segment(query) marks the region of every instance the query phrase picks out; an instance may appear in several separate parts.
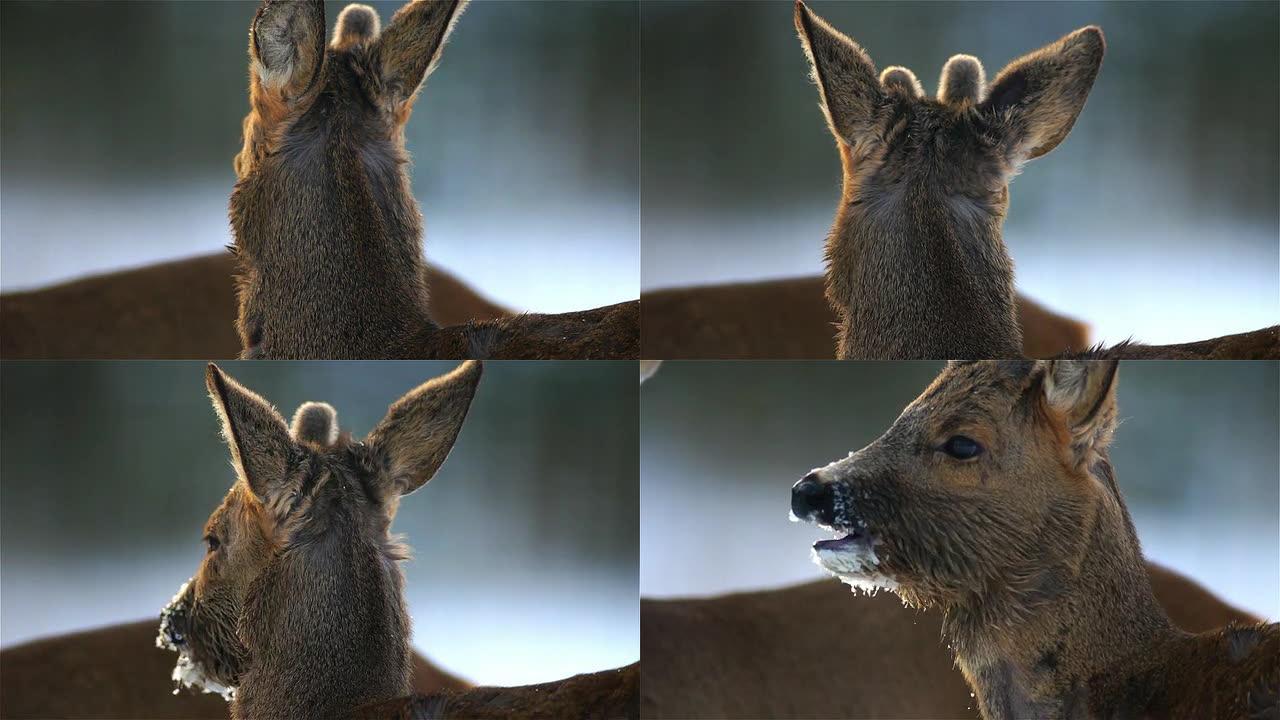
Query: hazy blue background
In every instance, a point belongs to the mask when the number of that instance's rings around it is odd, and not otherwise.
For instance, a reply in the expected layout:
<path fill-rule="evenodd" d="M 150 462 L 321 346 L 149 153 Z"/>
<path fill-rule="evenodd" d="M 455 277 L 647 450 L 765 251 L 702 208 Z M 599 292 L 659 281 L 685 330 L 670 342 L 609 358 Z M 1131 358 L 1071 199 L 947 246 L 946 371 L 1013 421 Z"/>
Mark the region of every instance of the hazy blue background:
<path fill-rule="evenodd" d="M 977 55 L 992 79 L 1006 63 L 1089 23 L 1100 24 L 1109 43 L 1103 67 L 1086 106 L 1070 136 L 1052 154 L 1030 163 L 1013 183 L 1005 238 L 1016 264 L 1018 284 L 1028 295 L 1092 323 L 1096 340 L 1117 341 L 1132 335 L 1155 343 L 1191 340 L 1280 323 L 1280 5 L 1274 2 L 1101 3 L 816 2 L 811 7 L 865 47 L 879 68 L 905 64 L 933 94 L 944 62 L 955 52 Z M 642 2 L 642 288 L 817 274 L 823 271 L 822 248 L 840 196 L 841 166 L 793 26 L 791 2 Z"/>
<path fill-rule="evenodd" d="M 0 141 L 4 149 L 0 230 L 3 240 L 1 283 L 5 290 L 24 289 L 86 274 L 217 251 L 230 241 L 225 207 L 235 179 L 231 160 L 241 145 L 241 121 L 247 111 L 247 35 L 257 2 L 6 2 L 0 3 Z M 630 2 L 522 2 L 485 0 L 473 3 L 461 19 L 407 126 L 413 186 L 426 220 L 426 256 L 494 299 L 519 309 L 566 312 L 638 297 L 638 7 Z M 372 2 L 386 24 L 402 2 Z M 327 2 L 329 27 L 346 3 Z"/>
<path fill-rule="evenodd" d="M 808 560 L 811 542 L 826 535 L 814 526 L 788 522 L 790 486 L 807 472 L 867 445 L 886 430 L 904 406 L 918 395 L 942 366 L 932 362 L 666 362 L 642 389 L 641 498 L 641 593 L 646 596 L 702 595 L 734 590 L 776 587 L 826 576 Z M 1280 363 L 1202 362 L 1129 362 L 1121 365 L 1118 398 L 1121 422 L 1110 453 L 1147 557 L 1195 578 L 1228 601 L 1273 620 L 1280 619 L 1280 409 Z"/>
<path fill-rule="evenodd" d="M 451 456 L 430 483 L 402 502 L 392 531 L 406 534 L 415 557 L 404 565 L 415 646 L 444 667 L 484 684 L 523 684 L 624 665 L 638 660 L 638 403 L 635 363 L 490 363 Z M 201 527 L 234 480 L 203 381 L 204 364 L 196 362 L 4 363 L 0 386 L 0 509 L 0 643 L 7 645 L 32 637 L 154 616 L 192 573 L 203 555 Z M 454 362 L 294 363 L 278 362 L 226 362 L 222 368 L 275 403 L 287 417 L 305 400 L 331 401 L 343 428 L 363 437 L 402 393 L 454 366 Z"/>

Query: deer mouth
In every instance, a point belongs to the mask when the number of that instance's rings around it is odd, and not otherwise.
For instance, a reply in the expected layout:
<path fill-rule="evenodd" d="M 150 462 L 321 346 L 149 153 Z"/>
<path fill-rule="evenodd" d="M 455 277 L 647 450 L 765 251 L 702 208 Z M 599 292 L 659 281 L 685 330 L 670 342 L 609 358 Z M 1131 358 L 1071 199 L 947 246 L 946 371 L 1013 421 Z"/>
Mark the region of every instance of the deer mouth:
<path fill-rule="evenodd" d="M 220 695 L 227 701 L 233 700 L 235 689 L 217 681 L 193 655 L 191 645 L 187 640 L 190 613 L 188 589 L 194 578 L 182 585 L 171 601 L 161 611 L 161 620 L 156 641 L 157 647 L 178 652 L 178 658 L 171 676 L 175 684 L 173 693 L 177 695 L 183 686 Z"/>
<path fill-rule="evenodd" d="M 847 584 L 855 591 L 860 590 L 872 594 L 882 588 L 890 590 L 896 589 L 898 585 L 884 570 L 876 549 L 883 544 L 878 536 L 867 527 L 865 521 L 859 520 L 854 528 L 831 528 L 835 534 L 835 538 L 816 541 L 811 549 L 811 559 L 822 569 Z"/>

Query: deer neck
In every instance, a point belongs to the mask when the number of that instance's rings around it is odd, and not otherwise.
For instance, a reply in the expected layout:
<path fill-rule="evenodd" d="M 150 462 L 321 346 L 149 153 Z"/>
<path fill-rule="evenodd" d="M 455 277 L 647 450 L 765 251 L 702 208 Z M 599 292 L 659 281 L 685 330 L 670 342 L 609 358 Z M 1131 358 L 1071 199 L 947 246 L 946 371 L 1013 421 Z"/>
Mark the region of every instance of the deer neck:
<path fill-rule="evenodd" d="M 966 200 L 941 196 L 922 183 L 909 180 L 864 190 L 849 147 L 840 145 L 844 169 L 844 192 L 826 247 L 827 295 L 840 320 L 838 357 L 887 359 L 910 358 L 986 359 L 1021 356 L 1021 334 L 1016 318 L 1012 263 L 1001 237 L 1000 219 Z"/>
<path fill-rule="evenodd" d="M 301 549 L 284 549 L 251 588 L 240 627 L 249 657 L 232 708 L 232 718 L 287 717 L 347 717 L 358 707 L 408 694 L 411 690 L 410 623 L 403 602 L 403 575 L 389 552 L 390 543 L 380 544 L 330 533 L 330 538 Z"/>
<path fill-rule="evenodd" d="M 984 720 L 1010 720 L 1023 717 L 1077 718 L 1139 715 L 1154 691 L 1150 662 L 1157 648 L 1181 636 L 1155 599 L 1133 528 L 1123 505 L 1104 501 L 1085 522 L 1088 531 L 1080 557 L 1062 563 L 1031 568 L 1012 574 L 1025 582 L 1009 578 L 996 584 L 1000 589 L 971 596 L 946 609 L 943 632 L 956 655 L 957 664 L 971 686 Z"/>
<path fill-rule="evenodd" d="M 324 358 L 398 356 L 412 334 L 436 327 L 429 317 L 425 265 L 421 250 L 422 216 L 409 188 L 408 178 L 398 163 L 374 154 L 363 158 L 318 159 L 292 172 L 281 171 L 238 185 L 232 204 L 232 221 L 243 257 L 244 281 L 253 285 L 261 297 L 261 304 L 287 313 L 289 323 L 326 337 L 325 348 L 305 348 L 303 353 L 330 352 Z"/>

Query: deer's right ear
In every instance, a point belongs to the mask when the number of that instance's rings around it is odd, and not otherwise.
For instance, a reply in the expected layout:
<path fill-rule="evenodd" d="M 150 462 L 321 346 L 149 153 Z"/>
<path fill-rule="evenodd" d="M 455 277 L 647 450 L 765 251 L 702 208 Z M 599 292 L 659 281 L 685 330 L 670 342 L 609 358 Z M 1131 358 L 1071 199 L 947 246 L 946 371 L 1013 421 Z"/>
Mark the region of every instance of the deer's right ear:
<path fill-rule="evenodd" d="M 1071 437 L 1070 451 L 1076 463 L 1082 463 L 1095 451 L 1100 451 L 1108 447 L 1116 422 L 1116 409 L 1115 396 L 1118 361 L 1054 360 L 1044 362 L 1043 390 L 1046 403 L 1063 422 Z"/>
<path fill-rule="evenodd" d="M 325 55 L 325 38 L 326 32 L 323 0 L 263 0 L 251 26 L 250 39 L 251 73 L 256 86 L 267 93 L 274 101 L 288 105 L 305 95 L 318 79 Z"/>
<path fill-rule="evenodd" d="M 871 128 L 878 108 L 884 98 L 884 91 L 874 65 L 865 51 L 853 41 L 835 29 L 797 0 L 795 8 L 794 21 L 802 45 L 811 64 L 813 79 L 818 86 L 823 108 L 833 133 L 845 144 L 854 144 L 860 136 Z"/>
<path fill-rule="evenodd" d="M 1083 108 L 1100 68 L 1105 50 L 1105 41 L 1100 28 L 1090 26 L 1076 31 L 1045 47 L 1012 62 L 999 73 L 980 109 L 996 126 L 1009 159 L 1016 165 L 1048 153 L 1067 136 Z"/>
<path fill-rule="evenodd" d="M 428 75 L 434 70 L 453 27 L 467 5 L 467 0 L 414 0 L 397 11 L 374 45 L 373 57 L 380 73 L 382 91 L 393 110 L 400 110 L 412 101 Z"/>
<path fill-rule="evenodd" d="M 408 393 L 391 406 L 387 415 L 369 435 L 366 441 L 374 456 L 380 460 L 385 470 L 389 496 L 409 494 L 424 484 L 438 471 L 452 448 L 465 419 L 482 373 L 481 362 L 472 360 L 465 362 L 447 374 L 429 381 Z"/>
<path fill-rule="evenodd" d="M 223 433 L 231 452 L 232 460 L 238 475 L 260 499 L 266 501 L 278 494 L 286 482 L 289 458 L 294 447 L 284 420 L 276 410 L 260 396 L 243 387 L 211 362 L 206 368 L 206 384 L 214 407 L 220 419 Z"/>

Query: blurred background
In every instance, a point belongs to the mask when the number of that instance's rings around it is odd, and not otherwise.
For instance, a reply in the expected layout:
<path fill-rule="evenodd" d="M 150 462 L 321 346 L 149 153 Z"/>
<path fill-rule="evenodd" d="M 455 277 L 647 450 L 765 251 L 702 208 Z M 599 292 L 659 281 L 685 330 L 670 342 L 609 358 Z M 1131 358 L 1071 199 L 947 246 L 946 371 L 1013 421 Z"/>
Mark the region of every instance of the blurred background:
<path fill-rule="evenodd" d="M 414 557 L 403 565 L 416 647 L 438 664 L 477 683 L 508 685 L 534 683 L 638 661 L 638 404 L 635 363 L 489 363 L 452 453 L 433 480 L 401 503 L 392 531 L 406 534 Z M 202 559 L 201 527 L 235 479 L 204 385 L 203 362 L 5 363 L 0 408 L 0 547 L 0 643 L 6 646 L 34 637 L 155 616 Z M 405 362 L 351 363 L 227 362 L 221 367 L 275 404 L 288 418 L 304 400 L 325 400 L 336 406 L 341 426 L 361 438 L 384 416 L 388 405 L 411 388 L 454 367 L 454 363 Z"/>
<path fill-rule="evenodd" d="M 1107 55 L 1087 105 L 1070 135 L 1052 154 L 1030 163 L 1013 183 L 1005 234 L 1022 292 L 1093 325 L 1095 341 L 1117 342 L 1131 336 L 1153 343 L 1190 341 L 1280 322 L 1280 9 L 1276 2 L 1090 3 L 814 2 L 811 7 L 866 48 L 879 69 L 894 64 L 912 68 L 930 94 L 935 93 L 941 67 L 956 52 L 980 57 L 991 79 L 1008 62 L 1087 24 L 1099 24 L 1107 35 Z M 841 173 L 834 140 L 825 123 L 792 20 L 793 2 L 642 2 L 642 289 L 822 274 L 824 241 L 840 197 Z"/>
<path fill-rule="evenodd" d="M 790 486 L 810 471 L 876 440 L 943 367 L 935 362 L 666 362 L 642 388 L 640 591 L 644 597 L 685 596 L 778 587 L 826 577 L 808 558 L 812 541 L 830 536 L 815 526 L 788 522 Z M 1193 578 L 1229 602 L 1274 621 L 1280 618 L 1280 410 L 1280 363 L 1196 362 L 1124 362 L 1118 388 L 1120 425 L 1110 455 L 1147 557 Z"/>
<path fill-rule="evenodd" d="M 248 109 L 247 36 L 258 2 L 0 2 L 0 142 L 3 146 L 0 285 L 9 292 L 85 275 L 220 251 L 231 240 L 225 208 L 234 182 L 232 159 L 241 147 L 241 122 Z M 485 0 L 473 3 L 458 24 L 406 127 L 413 186 L 425 217 L 425 256 L 491 298 L 516 309 L 558 312 L 598 306 L 638 297 L 638 9 L 635 3 Z M 387 23 L 402 1 L 370 2 Z M 326 2 L 329 29 L 346 2 Z"/>

